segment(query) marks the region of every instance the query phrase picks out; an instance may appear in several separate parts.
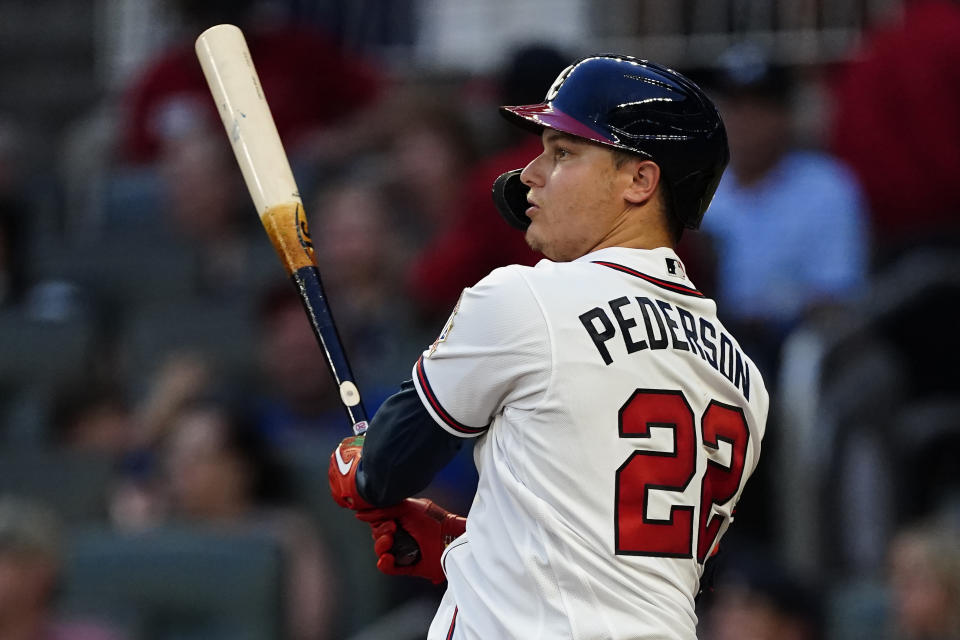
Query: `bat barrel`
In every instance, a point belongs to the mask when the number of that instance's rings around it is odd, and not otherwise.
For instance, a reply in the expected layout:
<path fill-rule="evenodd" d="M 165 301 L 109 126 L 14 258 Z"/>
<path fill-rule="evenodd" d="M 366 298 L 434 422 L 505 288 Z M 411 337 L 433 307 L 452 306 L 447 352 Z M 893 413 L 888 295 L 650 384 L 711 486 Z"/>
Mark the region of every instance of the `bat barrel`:
<path fill-rule="evenodd" d="M 234 25 L 220 24 L 205 30 L 196 40 L 196 52 L 233 149 L 259 215 L 263 216 L 271 207 L 290 202 L 301 202 L 294 178 L 242 31 Z"/>

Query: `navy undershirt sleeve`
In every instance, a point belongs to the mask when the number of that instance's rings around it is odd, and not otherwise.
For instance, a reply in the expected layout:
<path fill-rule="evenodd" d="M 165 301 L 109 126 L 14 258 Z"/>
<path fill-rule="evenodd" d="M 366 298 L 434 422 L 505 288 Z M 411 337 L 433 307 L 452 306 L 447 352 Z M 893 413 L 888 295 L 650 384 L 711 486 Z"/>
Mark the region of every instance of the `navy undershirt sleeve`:
<path fill-rule="evenodd" d="M 462 439 L 447 432 L 435 422 L 423 405 L 411 380 L 401 384 L 401 390 L 385 401 L 370 422 L 363 447 L 360 466 L 357 472 L 357 486 L 360 496 L 369 503 L 381 507 L 395 504 L 418 493 L 428 486 L 435 475 L 455 457 L 462 445 Z"/>

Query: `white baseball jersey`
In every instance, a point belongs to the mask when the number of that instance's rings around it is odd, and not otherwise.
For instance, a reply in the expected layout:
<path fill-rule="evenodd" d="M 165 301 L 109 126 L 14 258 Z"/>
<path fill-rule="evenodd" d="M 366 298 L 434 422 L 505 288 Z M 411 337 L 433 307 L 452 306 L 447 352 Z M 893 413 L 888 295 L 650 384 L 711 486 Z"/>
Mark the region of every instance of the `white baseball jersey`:
<path fill-rule="evenodd" d="M 729 525 L 735 503 L 758 460 L 769 400 L 758 370 L 717 318 L 715 303 L 694 288 L 675 253 L 666 247 L 652 250 L 608 248 L 567 263 L 541 262 L 534 267 L 512 266 L 496 270 L 464 293 L 442 334 L 415 364 L 413 378 L 422 401 L 441 428 L 462 437 L 479 437 L 474 451 L 480 482 L 468 516 L 466 534 L 449 545 L 442 560 L 449 587 L 429 633 L 429 639 L 484 640 L 528 639 L 695 639 L 695 600 L 704 563 Z"/>

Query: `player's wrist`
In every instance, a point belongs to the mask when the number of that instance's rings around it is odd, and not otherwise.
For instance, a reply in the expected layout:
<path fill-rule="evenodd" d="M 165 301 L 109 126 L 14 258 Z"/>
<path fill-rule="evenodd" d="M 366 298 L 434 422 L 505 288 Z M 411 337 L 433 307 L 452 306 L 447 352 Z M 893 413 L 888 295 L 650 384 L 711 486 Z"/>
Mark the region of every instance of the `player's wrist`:
<path fill-rule="evenodd" d="M 371 500 L 368 486 L 368 475 L 364 472 L 362 459 L 361 459 L 354 475 L 354 480 L 356 493 L 356 497 L 366 505 L 356 509 L 373 509 L 378 508 L 374 500 Z"/>
<path fill-rule="evenodd" d="M 466 518 L 450 512 L 429 500 L 424 500 L 423 507 L 424 514 L 439 524 L 439 530 L 443 546 L 446 547 L 450 542 L 464 533 L 466 528 Z"/>
<path fill-rule="evenodd" d="M 362 459 L 362 447 L 364 440 L 364 436 L 354 436 L 343 440 L 331 455 L 328 476 L 332 496 L 339 506 L 355 510 L 362 510 L 374 508 L 361 491 L 358 483 Z"/>

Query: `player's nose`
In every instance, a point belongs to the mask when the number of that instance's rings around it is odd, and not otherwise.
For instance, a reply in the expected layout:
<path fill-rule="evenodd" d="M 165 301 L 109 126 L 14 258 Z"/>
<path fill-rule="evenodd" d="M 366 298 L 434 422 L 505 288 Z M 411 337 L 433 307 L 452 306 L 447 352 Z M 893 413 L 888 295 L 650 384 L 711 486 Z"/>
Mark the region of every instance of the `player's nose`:
<path fill-rule="evenodd" d="M 521 172 L 520 177 L 521 182 L 528 187 L 537 187 L 543 185 L 543 173 L 540 169 L 541 161 L 544 157 L 544 154 L 541 154 L 528 163 Z"/>

